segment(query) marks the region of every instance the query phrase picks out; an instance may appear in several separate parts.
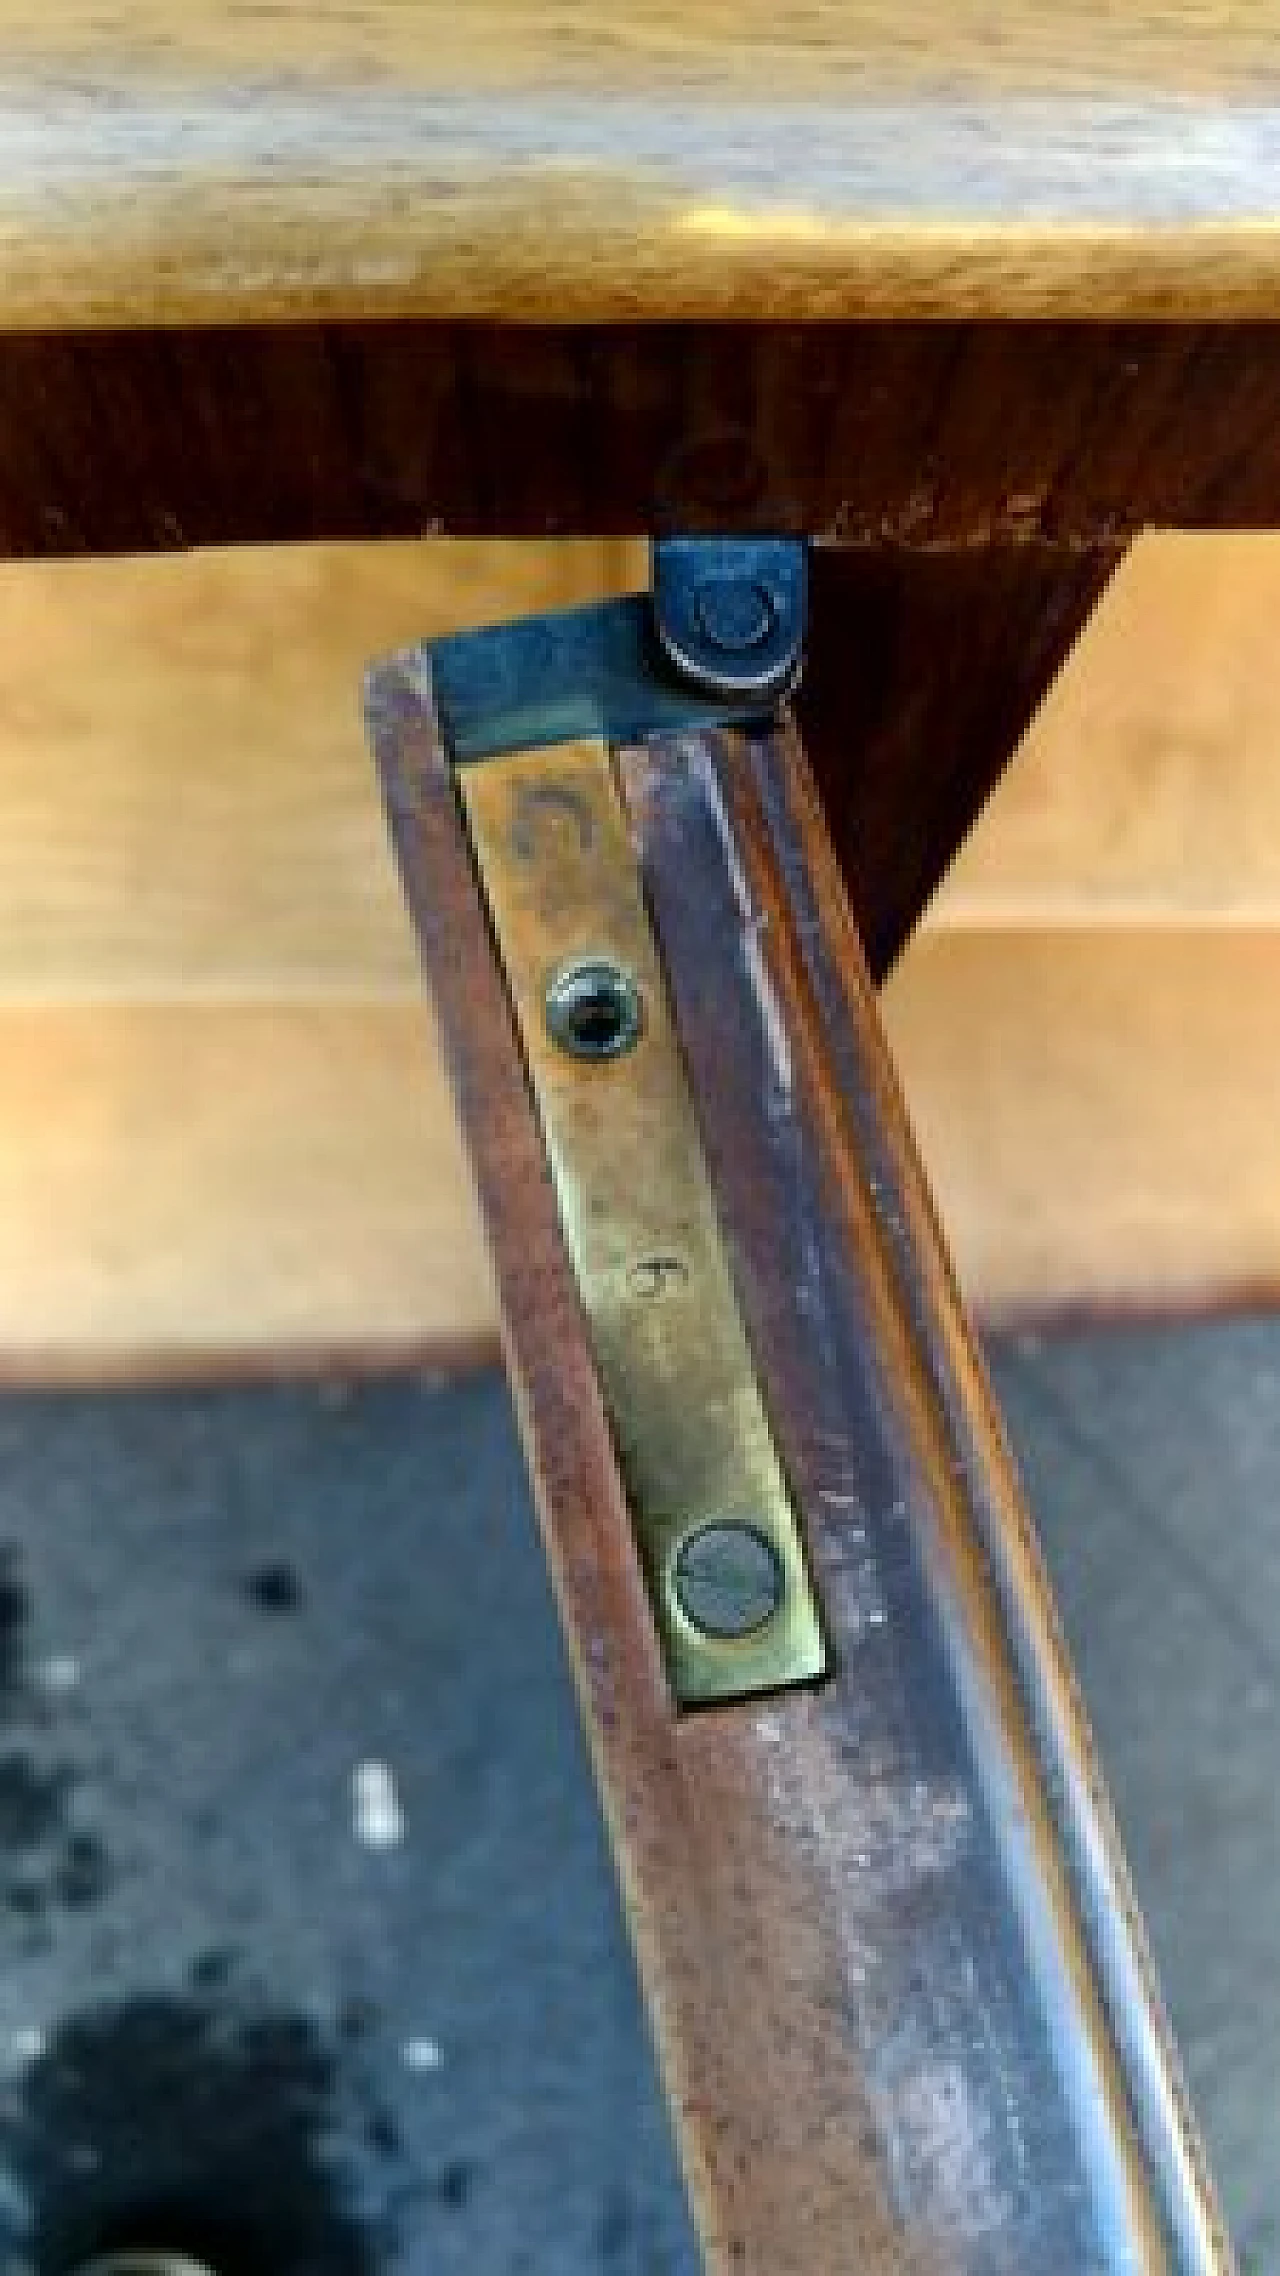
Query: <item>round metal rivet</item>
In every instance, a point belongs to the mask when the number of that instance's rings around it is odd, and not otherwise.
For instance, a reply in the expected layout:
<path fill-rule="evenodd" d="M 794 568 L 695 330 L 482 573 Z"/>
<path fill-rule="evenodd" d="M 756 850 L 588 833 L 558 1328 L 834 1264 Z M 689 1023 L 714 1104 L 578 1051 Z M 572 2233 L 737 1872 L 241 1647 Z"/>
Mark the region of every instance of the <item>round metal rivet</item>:
<path fill-rule="evenodd" d="M 672 1570 L 672 1584 L 677 1604 L 685 1619 L 703 1634 L 717 1640 L 743 1640 L 764 1626 L 777 1611 L 784 1595 L 784 1574 L 775 1547 L 755 1525 L 741 1519 L 711 1521 L 690 1532 L 679 1544 Z"/>
<path fill-rule="evenodd" d="M 629 1052 L 639 1038 L 642 1026 L 642 1000 L 636 983 L 626 969 L 606 958 L 581 958 L 559 969 L 546 990 L 545 1013 L 548 1032 L 557 1045 L 572 1056 L 587 1060 L 608 1060 Z"/>
<path fill-rule="evenodd" d="M 763 584 L 743 578 L 713 577 L 705 579 L 697 588 L 694 603 L 695 619 L 706 641 L 726 654 L 741 654 L 762 645 L 774 629 L 777 614 L 771 596 Z"/>

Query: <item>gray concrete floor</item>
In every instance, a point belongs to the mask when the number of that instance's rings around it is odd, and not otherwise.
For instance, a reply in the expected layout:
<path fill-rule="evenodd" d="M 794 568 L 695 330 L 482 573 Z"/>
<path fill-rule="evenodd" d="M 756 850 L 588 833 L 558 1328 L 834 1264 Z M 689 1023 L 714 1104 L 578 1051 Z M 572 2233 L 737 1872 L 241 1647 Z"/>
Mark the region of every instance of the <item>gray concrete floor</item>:
<path fill-rule="evenodd" d="M 136 2231 L 202 2248 L 247 2276 L 370 2276 L 375 2269 L 681 2276 L 697 2267 L 502 1384 L 0 1400 L 0 2268 L 54 2276 L 86 2248 Z M 1006 1339 L 991 1354 L 1081 1670 L 1187 2066 L 1247 2266 L 1280 2275 L 1280 2162 L 1273 2150 L 1280 2069 L 1280 1643 L 1280 1323 Z"/>

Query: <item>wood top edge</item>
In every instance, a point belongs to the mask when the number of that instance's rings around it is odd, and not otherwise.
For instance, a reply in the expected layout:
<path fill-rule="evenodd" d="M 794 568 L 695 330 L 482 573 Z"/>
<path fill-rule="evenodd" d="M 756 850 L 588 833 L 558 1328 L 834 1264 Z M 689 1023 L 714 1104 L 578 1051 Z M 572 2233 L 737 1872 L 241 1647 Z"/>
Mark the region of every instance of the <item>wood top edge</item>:
<path fill-rule="evenodd" d="M 604 88 L 593 97 L 458 93 L 364 85 L 105 78 L 73 91 L 6 71 L 0 10 L 0 330 L 16 331 L 388 318 L 587 322 L 1013 317 L 1226 319 L 1280 315 L 1280 104 L 1230 96 L 963 94 L 786 96 L 775 102 Z"/>

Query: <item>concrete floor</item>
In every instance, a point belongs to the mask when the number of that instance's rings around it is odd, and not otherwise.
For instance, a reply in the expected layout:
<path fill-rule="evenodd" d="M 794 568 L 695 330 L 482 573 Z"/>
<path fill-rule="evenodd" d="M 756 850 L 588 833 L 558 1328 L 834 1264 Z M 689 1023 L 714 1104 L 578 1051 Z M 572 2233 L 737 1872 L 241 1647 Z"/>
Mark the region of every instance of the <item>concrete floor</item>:
<path fill-rule="evenodd" d="M 103 2240 L 139 2230 L 201 2248 L 246 2276 L 366 2276 L 385 2264 L 430 2275 L 683 2276 L 697 2267 L 502 1384 L 483 1379 L 445 1392 L 418 1387 L 0 1400 L 0 2269 L 56 2272 Z M 1280 2073 L 1280 1643 L 1280 1323 L 1000 1341 L 991 1353 L 1091 1707 L 1187 2066 L 1247 2267 L 1280 2275 L 1280 2161 L 1272 2154 Z"/>

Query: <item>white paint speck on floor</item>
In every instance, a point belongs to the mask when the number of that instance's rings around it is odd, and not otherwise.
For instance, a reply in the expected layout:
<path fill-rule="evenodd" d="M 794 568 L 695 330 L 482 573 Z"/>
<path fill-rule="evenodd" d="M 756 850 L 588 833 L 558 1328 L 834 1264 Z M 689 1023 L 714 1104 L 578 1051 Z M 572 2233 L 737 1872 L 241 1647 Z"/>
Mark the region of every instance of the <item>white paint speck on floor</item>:
<path fill-rule="evenodd" d="M 438 2042 L 428 2036 L 418 2036 L 407 2041 L 402 2050 L 405 2067 L 413 2072 L 426 2073 L 438 2071 L 443 2066 L 443 2054 Z"/>
<path fill-rule="evenodd" d="M 405 1819 L 392 1771 L 386 1763 L 368 1759 L 356 1766 L 352 1781 L 353 1829 L 357 1842 L 373 1851 L 386 1851 L 398 1846 L 405 1837 Z"/>

